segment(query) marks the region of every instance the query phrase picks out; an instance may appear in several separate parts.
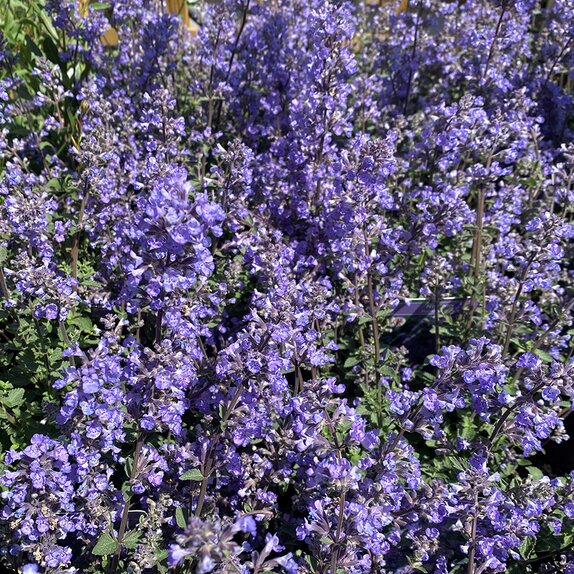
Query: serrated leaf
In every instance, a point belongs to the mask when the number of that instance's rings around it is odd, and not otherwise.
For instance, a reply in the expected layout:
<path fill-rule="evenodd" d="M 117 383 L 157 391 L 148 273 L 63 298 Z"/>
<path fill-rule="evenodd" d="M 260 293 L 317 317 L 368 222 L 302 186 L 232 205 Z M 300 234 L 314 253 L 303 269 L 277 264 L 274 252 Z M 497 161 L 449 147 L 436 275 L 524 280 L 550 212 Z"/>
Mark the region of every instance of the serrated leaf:
<path fill-rule="evenodd" d="M 459 459 L 458 457 L 450 457 L 449 460 L 450 465 L 455 469 L 458 470 L 462 471 L 466 471 L 467 469 L 462 463 Z"/>
<path fill-rule="evenodd" d="M 3 405 L 9 408 L 16 408 L 24 403 L 24 389 L 20 388 L 11 389 L 6 396 L 0 399 Z"/>
<path fill-rule="evenodd" d="M 92 554 L 99 556 L 106 556 L 114 554 L 117 550 L 118 546 L 117 541 L 107 532 L 103 532 L 92 551 Z"/>
<path fill-rule="evenodd" d="M 176 509 L 175 516 L 177 526 L 181 528 L 186 528 L 187 524 L 187 521 L 185 517 L 183 509 L 181 507 L 177 507 Z"/>
<path fill-rule="evenodd" d="M 191 469 L 180 476 L 180 480 L 202 481 L 204 477 L 199 469 Z"/>
<path fill-rule="evenodd" d="M 134 549 L 137 547 L 141 534 L 142 533 L 136 530 L 132 530 L 125 534 L 122 543 L 125 548 L 130 549 Z"/>
<path fill-rule="evenodd" d="M 167 559 L 168 555 L 168 551 L 166 549 L 162 548 L 158 548 L 155 553 L 155 557 L 158 563 L 160 563 Z M 158 567 L 161 564 L 157 564 Z"/>
<path fill-rule="evenodd" d="M 93 325 L 90 319 L 86 317 L 80 317 L 82 316 L 74 318 L 71 322 L 71 323 L 81 329 L 82 331 L 87 332 L 91 332 L 93 329 Z"/>

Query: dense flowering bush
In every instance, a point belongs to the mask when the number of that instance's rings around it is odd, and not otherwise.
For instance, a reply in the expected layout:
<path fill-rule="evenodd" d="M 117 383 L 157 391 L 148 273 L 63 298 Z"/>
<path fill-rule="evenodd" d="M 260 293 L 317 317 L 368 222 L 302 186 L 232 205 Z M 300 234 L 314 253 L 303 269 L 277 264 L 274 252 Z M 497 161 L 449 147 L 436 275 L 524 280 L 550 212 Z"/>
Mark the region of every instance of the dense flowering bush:
<path fill-rule="evenodd" d="M 226 0 L 189 3 L 200 30 L 193 36 L 160 0 L 40 1 L 5 0 L 0 10 L 0 418 L 0 561 L 6 569 L 27 573 L 202 573 L 403 574 L 574 573 L 574 468 L 567 431 L 574 399 L 574 210 L 574 6 L 570 0 L 423 0 L 372 2 L 336 0 Z M 117 46 L 101 40 L 110 26 L 118 33 Z"/>

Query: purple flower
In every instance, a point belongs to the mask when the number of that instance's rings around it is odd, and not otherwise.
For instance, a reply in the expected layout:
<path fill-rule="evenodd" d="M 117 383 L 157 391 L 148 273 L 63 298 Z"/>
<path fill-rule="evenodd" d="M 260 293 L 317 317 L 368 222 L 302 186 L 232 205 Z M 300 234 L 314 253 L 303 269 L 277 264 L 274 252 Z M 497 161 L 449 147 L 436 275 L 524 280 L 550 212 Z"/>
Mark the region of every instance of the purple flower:
<path fill-rule="evenodd" d="M 516 364 L 518 368 L 533 369 L 537 368 L 540 364 L 540 358 L 530 353 L 523 353 L 518 360 Z"/>

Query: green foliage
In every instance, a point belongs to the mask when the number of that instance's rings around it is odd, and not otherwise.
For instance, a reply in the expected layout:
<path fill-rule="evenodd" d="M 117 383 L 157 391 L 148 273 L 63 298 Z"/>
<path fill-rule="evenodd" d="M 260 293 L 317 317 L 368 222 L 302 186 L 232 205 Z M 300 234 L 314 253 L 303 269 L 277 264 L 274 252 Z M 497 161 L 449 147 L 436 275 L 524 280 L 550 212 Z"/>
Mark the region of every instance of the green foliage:
<path fill-rule="evenodd" d="M 203 476 L 200 470 L 198 469 L 191 469 L 183 474 L 182 476 L 181 474 L 180 480 L 202 481 L 203 480 Z"/>
<path fill-rule="evenodd" d="M 99 556 L 108 556 L 113 554 L 117 551 L 118 545 L 117 540 L 113 538 L 111 534 L 107 532 L 103 532 L 93 549 L 92 554 Z"/>

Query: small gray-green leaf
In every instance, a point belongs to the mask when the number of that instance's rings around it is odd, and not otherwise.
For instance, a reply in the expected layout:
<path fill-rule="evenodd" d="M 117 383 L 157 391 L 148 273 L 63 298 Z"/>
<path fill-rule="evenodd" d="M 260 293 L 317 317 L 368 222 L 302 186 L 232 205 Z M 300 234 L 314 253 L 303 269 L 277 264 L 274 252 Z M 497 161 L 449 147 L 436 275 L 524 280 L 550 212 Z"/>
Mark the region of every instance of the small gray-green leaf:
<path fill-rule="evenodd" d="M 92 551 L 92 554 L 99 556 L 107 556 L 115 553 L 118 546 L 117 541 L 107 532 L 103 532 Z"/>
<path fill-rule="evenodd" d="M 0 263 L 2 263 L 7 259 L 8 253 L 6 247 L 0 245 Z"/>
<path fill-rule="evenodd" d="M 180 506 L 176 508 L 175 516 L 176 522 L 178 527 L 182 528 L 186 528 L 187 524 L 183 510 Z"/>
<path fill-rule="evenodd" d="M 200 470 L 198 469 L 191 469 L 180 476 L 180 480 L 184 480 L 201 481 L 203 480 L 203 476 Z"/>

